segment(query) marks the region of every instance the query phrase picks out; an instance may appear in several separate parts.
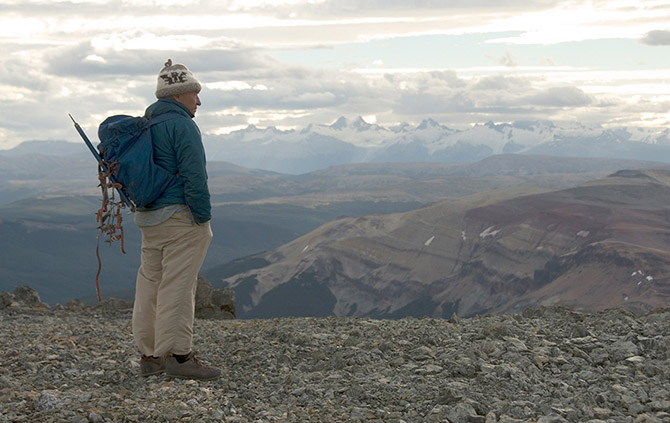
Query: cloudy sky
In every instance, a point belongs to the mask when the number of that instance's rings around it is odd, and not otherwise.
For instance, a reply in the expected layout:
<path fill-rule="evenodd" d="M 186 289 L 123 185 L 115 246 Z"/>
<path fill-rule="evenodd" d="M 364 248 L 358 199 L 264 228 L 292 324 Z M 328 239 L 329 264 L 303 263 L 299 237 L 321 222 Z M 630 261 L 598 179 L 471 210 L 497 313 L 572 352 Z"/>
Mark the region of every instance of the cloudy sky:
<path fill-rule="evenodd" d="M 431 118 L 447 126 L 461 129 L 479 123 L 537 119 L 617 126 L 667 126 L 670 122 L 670 0 L 178 0 L 0 0 L 0 37 L 3 55 L 0 64 L 0 85 L 4 98 L 0 105 L 0 150 L 27 140 L 63 139 L 79 141 L 66 113 L 71 113 L 94 139 L 98 123 L 111 113 L 140 114 L 154 99 L 156 77 L 166 59 L 186 64 L 204 84 L 197 120 L 205 136 L 226 133 L 253 124 L 260 127 L 301 128 L 310 123 L 333 123 L 340 115 L 352 119 L 358 116 L 385 126 Z"/>

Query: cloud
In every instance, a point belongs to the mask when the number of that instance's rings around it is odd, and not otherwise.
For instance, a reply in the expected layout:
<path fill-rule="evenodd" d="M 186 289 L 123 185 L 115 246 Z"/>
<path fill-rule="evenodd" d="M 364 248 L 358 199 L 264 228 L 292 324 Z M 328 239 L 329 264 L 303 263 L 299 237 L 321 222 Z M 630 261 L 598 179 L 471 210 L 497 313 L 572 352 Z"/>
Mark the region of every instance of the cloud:
<path fill-rule="evenodd" d="M 29 139 L 77 139 L 66 113 L 71 112 L 92 136 L 100 120 L 113 113 L 140 114 L 153 100 L 157 73 L 168 58 L 187 65 L 204 84 L 198 122 L 204 133 L 253 122 L 260 126 L 280 125 L 302 127 L 308 124 L 331 122 L 340 116 L 375 115 L 379 123 L 418 122 L 428 116 L 450 126 L 523 118 L 622 121 L 665 115 L 654 87 L 662 85 L 667 63 L 645 52 L 651 49 L 630 50 L 640 43 L 629 42 L 621 51 L 612 48 L 621 38 L 638 39 L 647 45 L 670 45 L 670 31 L 649 31 L 667 18 L 669 11 L 645 9 L 633 0 L 602 1 L 583 3 L 560 0 L 413 0 L 184 0 L 179 2 L 175 0 L 63 1 L 37 0 L 8 0 L 3 3 L 0 32 L 3 42 L 3 60 L 0 64 L 0 89 L 7 94 L 0 108 L 0 148 Z M 623 57 L 634 57 L 648 67 L 633 71 Z M 585 35 L 596 41 L 588 43 L 553 44 L 578 39 Z M 598 38 L 616 34 L 608 43 L 598 44 Z M 625 76 L 601 73 L 605 70 L 618 70 Z"/>
<path fill-rule="evenodd" d="M 266 59 L 260 59 L 257 53 L 252 49 L 227 50 L 223 49 L 195 49 L 184 51 L 162 50 L 129 49 L 119 50 L 107 49 L 103 50 L 94 48 L 89 41 L 78 45 L 53 49 L 45 55 L 45 60 L 48 64 L 46 70 L 53 75 L 60 76 L 68 75 L 86 78 L 97 78 L 101 76 L 120 75 L 157 75 L 166 60 L 171 57 L 174 63 L 183 63 L 198 76 L 203 73 L 212 72 L 247 70 L 265 66 Z M 93 56 L 99 60 L 89 60 Z"/>
<path fill-rule="evenodd" d="M 208 101 L 208 106 L 215 110 L 233 107 L 243 110 L 296 110 L 345 107 L 353 98 L 373 95 L 373 91 L 359 75 L 335 70 L 330 71 L 283 65 L 275 62 L 262 69 L 258 69 L 254 72 L 222 72 L 216 75 L 222 78 L 220 82 L 228 80 L 237 81 L 237 86 L 264 87 L 263 89 L 225 90 L 213 90 L 202 93 L 203 101 Z"/>
<path fill-rule="evenodd" d="M 516 92 L 521 92 L 530 90 L 532 86 L 529 79 L 516 76 L 496 75 L 494 76 L 485 76 L 478 78 L 473 84 L 473 88 L 477 91 L 493 91 Z"/>
<path fill-rule="evenodd" d="M 509 67 L 515 67 L 517 64 L 517 62 L 509 51 L 505 51 L 497 60 L 501 65 Z"/>
<path fill-rule="evenodd" d="M 459 84 L 435 84 L 435 77 L 424 76 L 424 83 L 414 83 L 399 96 L 394 112 L 412 119 L 419 116 L 441 116 L 452 121 L 458 116 L 474 123 L 483 121 L 494 116 L 499 120 L 517 119 L 520 114 L 531 116 L 558 116 L 562 114 L 561 109 L 568 108 L 579 110 L 594 105 L 594 99 L 576 87 L 545 87 L 543 80 L 536 77 L 502 76 L 489 76 L 461 79 Z M 402 79 L 401 75 L 396 75 L 396 80 Z M 390 91 L 384 95 L 391 95 Z"/>
<path fill-rule="evenodd" d="M 657 46 L 670 45 L 670 30 L 655 30 L 647 33 L 640 41 L 644 44 L 653 46 Z"/>
<path fill-rule="evenodd" d="M 503 2 L 496 0 L 452 0 L 447 2 L 439 0 L 415 0 L 411 2 L 404 0 L 327 0 L 289 5 L 284 4 L 277 7 L 263 7 L 263 10 L 296 16 L 307 16 L 311 17 L 322 16 L 334 17 L 349 16 L 384 15 L 427 13 L 473 10 L 493 11 L 506 10 L 512 11 L 519 10 L 532 10 L 552 8 L 561 2 L 557 0 L 510 0 Z M 247 12 L 254 8 L 247 8 Z"/>
<path fill-rule="evenodd" d="M 461 113 L 475 110 L 475 101 L 465 92 L 457 92 L 447 96 L 429 93 L 410 92 L 401 94 L 397 107 L 393 110 L 398 114 L 410 116 L 418 116 L 425 115 L 432 116 L 436 114 L 441 114 L 453 112 L 457 112 Z"/>
<path fill-rule="evenodd" d="M 534 105 L 556 107 L 580 107 L 589 105 L 593 102 L 592 98 L 576 87 L 555 87 L 543 90 L 536 93 L 524 97 L 530 104 Z"/>

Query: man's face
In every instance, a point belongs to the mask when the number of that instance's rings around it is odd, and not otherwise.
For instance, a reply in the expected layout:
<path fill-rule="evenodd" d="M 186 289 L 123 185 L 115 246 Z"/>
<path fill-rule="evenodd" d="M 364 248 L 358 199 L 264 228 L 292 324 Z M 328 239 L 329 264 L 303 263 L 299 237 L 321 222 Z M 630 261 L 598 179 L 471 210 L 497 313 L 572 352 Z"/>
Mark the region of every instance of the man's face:
<path fill-rule="evenodd" d="M 201 105 L 200 99 L 199 98 L 198 93 L 194 92 L 189 93 L 181 94 L 174 96 L 175 100 L 176 100 L 186 106 L 189 111 L 194 115 L 195 115 L 197 107 Z"/>

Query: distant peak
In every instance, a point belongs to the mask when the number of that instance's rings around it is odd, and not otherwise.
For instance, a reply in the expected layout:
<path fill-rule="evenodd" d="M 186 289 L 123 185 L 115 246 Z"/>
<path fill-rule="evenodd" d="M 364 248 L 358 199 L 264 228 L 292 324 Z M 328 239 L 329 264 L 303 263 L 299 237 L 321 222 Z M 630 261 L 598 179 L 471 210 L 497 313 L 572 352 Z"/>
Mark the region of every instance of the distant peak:
<path fill-rule="evenodd" d="M 359 115 L 352 125 L 355 128 L 359 130 L 365 130 L 369 129 L 373 126 L 372 125 L 368 123 L 360 116 Z"/>
<path fill-rule="evenodd" d="M 405 132 L 406 131 L 411 128 L 411 125 L 410 124 L 406 122 L 403 122 L 399 124 L 391 127 L 390 130 L 395 133 Z"/>
<path fill-rule="evenodd" d="M 299 132 L 302 134 L 308 133 L 312 131 L 314 127 L 314 125 L 310 123 Z"/>
<path fill-rule="evenodd" d="M 507 129 L 512 127 L 514 126 L 507 123 L 494 123 L 493 121 L 489 121 L 484 124 L 484 126 L 495 131 L 503 133 Z"/>
<path fill-rule="evenodd" d="M 339 130 L 346 128 L 348 125 L 348 121 L 344 116 L 340 116 L 331 126 L 330 124 L 330 128 L 334 129 Z"/>
<path fill-rule="evenodd" d="M 417 128 L 417 129 L 422 130 L 429 128 L 440 127 L 442 126 L 437 122 L 431 118 L 426 118 L 428 119 L 424 119 L 421 123 Z"/>

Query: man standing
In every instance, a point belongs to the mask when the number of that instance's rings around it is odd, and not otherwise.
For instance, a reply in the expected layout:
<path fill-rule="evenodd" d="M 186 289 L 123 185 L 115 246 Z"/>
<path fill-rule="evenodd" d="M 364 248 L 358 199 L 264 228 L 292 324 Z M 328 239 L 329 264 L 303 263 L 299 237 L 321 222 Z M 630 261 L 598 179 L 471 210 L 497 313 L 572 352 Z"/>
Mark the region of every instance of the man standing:
<path fill-rule="evenodd" d="M 212 237 L 210 225 L 211 213 L 210 195 L 207 184 L 206 161 L 199 128 L 193 120 L 197 108 L 201 103 L 198 95 L 202 86 L 187 67 L 168 60 L 158 76 L 156 94 L 158 100 L 146 109 L 145 116 L 150 119 L 165 113 L 176 113 L 181 115 L 151 126 L 155 162 L 177 176 L 177 182 L 164 191 L 153 203 L 136 211 L 135 222 L 142 231 L 141 264 L 138 271 L 132 323 L 134 339 L 142 355 L 140 362 L 140 376 L 147 376 L 166 372 L 169 376 L 207 380 L 220 377 L 220 370 L 203 364 L 194 357 L 192 342 L 197 277 Z"/>

